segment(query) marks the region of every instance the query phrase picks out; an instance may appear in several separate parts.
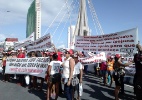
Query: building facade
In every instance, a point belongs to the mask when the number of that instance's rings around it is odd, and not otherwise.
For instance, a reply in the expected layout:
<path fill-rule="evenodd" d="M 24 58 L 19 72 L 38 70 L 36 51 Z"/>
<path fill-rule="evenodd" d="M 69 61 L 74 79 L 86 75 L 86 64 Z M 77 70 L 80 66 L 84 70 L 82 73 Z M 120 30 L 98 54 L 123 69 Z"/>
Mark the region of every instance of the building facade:
<path fill-rule="evenodd" d="M 34 31 L 35 35 L 35 40 L 41 37 L 41 5 L 40 0 L 34 0 L 28 10 L 27 17 L 27 21 L 26 34 L 26 38 L 30 36 Z"/>

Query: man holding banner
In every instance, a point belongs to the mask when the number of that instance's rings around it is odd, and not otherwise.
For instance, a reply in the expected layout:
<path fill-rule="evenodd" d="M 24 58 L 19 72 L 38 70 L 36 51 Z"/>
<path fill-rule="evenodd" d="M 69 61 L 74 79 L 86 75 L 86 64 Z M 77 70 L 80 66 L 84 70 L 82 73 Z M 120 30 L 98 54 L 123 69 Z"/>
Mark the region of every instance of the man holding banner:
<path fill-rule="evenodd" d="M 19 85 L 24 86 L 26 85 L 24 75 L 22 73 L 21 75 L 17 75 L 19 76 L 19 80 L 17 81 L 20 83 L 16 83 Z M 20 49 L 19 49 L 18 53 L 17 58 L 25 58 L 25 55 L 22 48 Z"/>

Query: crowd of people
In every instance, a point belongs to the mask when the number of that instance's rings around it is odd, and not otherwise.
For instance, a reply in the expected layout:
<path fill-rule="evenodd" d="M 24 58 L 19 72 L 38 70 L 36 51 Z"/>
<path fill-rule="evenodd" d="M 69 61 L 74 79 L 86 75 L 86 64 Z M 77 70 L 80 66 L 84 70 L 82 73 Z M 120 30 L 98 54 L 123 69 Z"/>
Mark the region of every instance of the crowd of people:
<path fill-rule="evenodd" d="M 48 66 L 47 67 L 47 72 L 45 78 L 34 76 L 29 75 L 30 79 L 30 81 L 28 85 L 29 89 L 42 90 L 43 86 L 43 83 L 46 82 L 48 88 L 47 89 L 47 100 L 50 100 L 51 97 L 55 99 L 56 100 L 58 99 L 59 93 L 64 93 L 65 96 L 67 100 L 72 100 L 75 98 L 78 100 L 80 100 L 80 89 L 79 89 L 82 85 L 83 71 L 86 75 L 87 73 L 87 66 L 82 65 L 80 61 L 79 63 L 79 58 L 81 58 L 85 57 L 84 53 L 82 52 L 71 50 L 64 49 L 63 51 L 62 51 L 57 50 L 54 46 L 54 52 L 49 52 L 48 50 L 42 51 L 34 51 L 26 53 L 28 52 L 24 49 L 20 49 L 16 51 L 12 50 L 8 52 L 3 52 L 2 64 L 3 68 L 3 80 L 4 82 L 11 81 L 11 77 L 15 78 L 15 76 L 17 80 L 17 84 L 25 87 L 27 85 L 25 81 L 25 77 L 26 75 L 21 74 L 13 75 L 5 74 L 6 63 L 6 59 L 9 58 L 23 58 L 28 57 L 26 58 L 37 57 L 48 57 L 50 58 L 50 62 Z M 99 63 L 95 64 L 95 68 L 94 69 L 96 74 L 102 77 L 103 80 L 103 84 L 106 86 L 107 85 L 111 87 L 113 82 L 115 82 L 115 91 L 114 89 L 115 96 L 115 100 L 119 100 L 119 99 L 118 95 L 121 88 L 121 93 L 124 94 L 124 82 L 123 82 L 125 74 L 124 68 L 134 63 L 133 61 L 128 63 L 124 63 L 124 57 L 123 57 L 118 54 L 114 55 L 116 56 L 108 56 L 106 61 L 103 61 Z M 37 86 L 37 79 L 41 80 L 40 85 L 41 86 Z M 74 96 L 76 90 L 78 94 L 77 97 Z M 63 90 L 62 84 L 64 84 L 64 88 Z"/>
<path fill-rule="evenodd" d="M 83 69 L 83 65 L 79 62 L 78 57 L 78 56 L 82 54 L 76 51 L 64 49 L 64 51 L 61 51 L 57 50 L 54 46 L 54 51 L 51 51 L 53 52 L 47 50 L 41 51 L 32 51 L 27 53 L 27 52 L 24 48 L 16 50 L 18 51 L 12 50 L 10 50 L 6 52 L 4 50 L 3 55 L 2 61 L 3 75 L 2 73 L 3 78 L 2 78 L 4 83 L 5 82 L 12 81 L 12 79 L 16 79 L 17 80 L 17 84 L 21 86 L 26 87 L 28 86 L 29 89 L 42 90 L 44 82 L 45 83 L 46 83 L 48 88 L 47 89 L 47 100 L 50 100 L 51 98 L 51 97 L 57 100 L 59 93 L 64 93 L 64 94 L 67 99 L 67 100 L 71 100 L 74 98 L 77 98 L 77 100 L 80 100 L 79 89 L 79 85 L 82 84 Z M 29 75 L 29 84 L 26 84 L 25 78 L 27 75 L 19 74 L 16 75 L 8 74 L 5 73 L 6 65 L 6 59 L 9 58 L 31 58 L 34 57 L 48 57 L 50 58 L 50 62 L 47 67 L 47 72 L 45 76 L 45 78 Z M 77 91 L 78 95 L 77 97 L 74 96 L 75 91 Z M 37 81 L 37 80 L 41 80 L 40 82 L 40 86 L 38 86 Z M 64 88 L 63 90 L 62 84 L 64 84 Z"/>

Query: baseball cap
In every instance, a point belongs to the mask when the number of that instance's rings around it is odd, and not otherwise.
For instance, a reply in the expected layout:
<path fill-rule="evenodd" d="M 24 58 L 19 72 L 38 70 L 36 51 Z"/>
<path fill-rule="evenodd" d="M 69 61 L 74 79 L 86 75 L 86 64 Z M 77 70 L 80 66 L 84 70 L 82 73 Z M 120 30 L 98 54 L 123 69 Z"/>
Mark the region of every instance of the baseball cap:
<path fill-rule="evenodd" d="M 120 54 L 116 54 L 115 57 L 120 58 L 121 57 Z"/>
<path fill-rule="evenodd" d="M 71 50 L 67 50 L 66 49 L 65 54 L 69 54 L 72 55 L 73 53 L 74 52 L 70 49 Z"/>

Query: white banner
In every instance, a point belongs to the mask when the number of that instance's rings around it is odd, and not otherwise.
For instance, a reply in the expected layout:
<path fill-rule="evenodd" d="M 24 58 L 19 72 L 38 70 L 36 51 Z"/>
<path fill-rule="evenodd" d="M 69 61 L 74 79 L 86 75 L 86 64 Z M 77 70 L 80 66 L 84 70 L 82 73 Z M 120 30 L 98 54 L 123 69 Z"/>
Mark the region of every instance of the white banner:
<path fill-rule="evenodd" d="M 103 61 L 106 61 L 106 57 L 104 52 L 103 52 L 99 54 L 97 54 L 94 56 L 82 58 L 79 58 L 79 61 L 84 65 L 88 65 L 96 63 L 99 63 Z"/>
<path fill-rule="evenodd" d="M 34 31 L 30 36 L 20 43 L 15 43 L 14 46 L 15 51 L 16 50 L 21 48 L 22 47 L 28 46 L 29 44 L 33 43 L 35 36 Z"/>
<path fill-rule="evenodd" d="M 51 47 L 51 38 L 50 34 L 48 34 L 40 38 L 35 41 L 34 42 L 32 45 L 33 46 L 28 46 L 27 49 L 28 52 L 32 51 L 36 51 L 46 49 Z"/>
<path fill-rule="evenodd" d="M 50 59 L 46 57 L 39 57 L 37 58 L 8 58 L 6 62 L 6 68 L 5 73 L 10 74 L 26 74 L 35 76 L 45 78 L 45 74 L 47 70 L 48 65 L 50 61 Z"/>
<path fill-rule="evenodd" d="M 135 28 L 133 29 L 132 29 L 120 32 L 109 34 L 97 36 L 76 36 L 75 43 L 75 50 L 77 50 L 87 52 L 105 52 L 107 54 L 109 53 L 114 54 L 122 52 L 123 53 L 127 53 L 129 57 L 132 57 L 134 52 L 135 54 L 137 51 L 136 45 L 138 42 L 138 30 L 139 29 Z"/>

